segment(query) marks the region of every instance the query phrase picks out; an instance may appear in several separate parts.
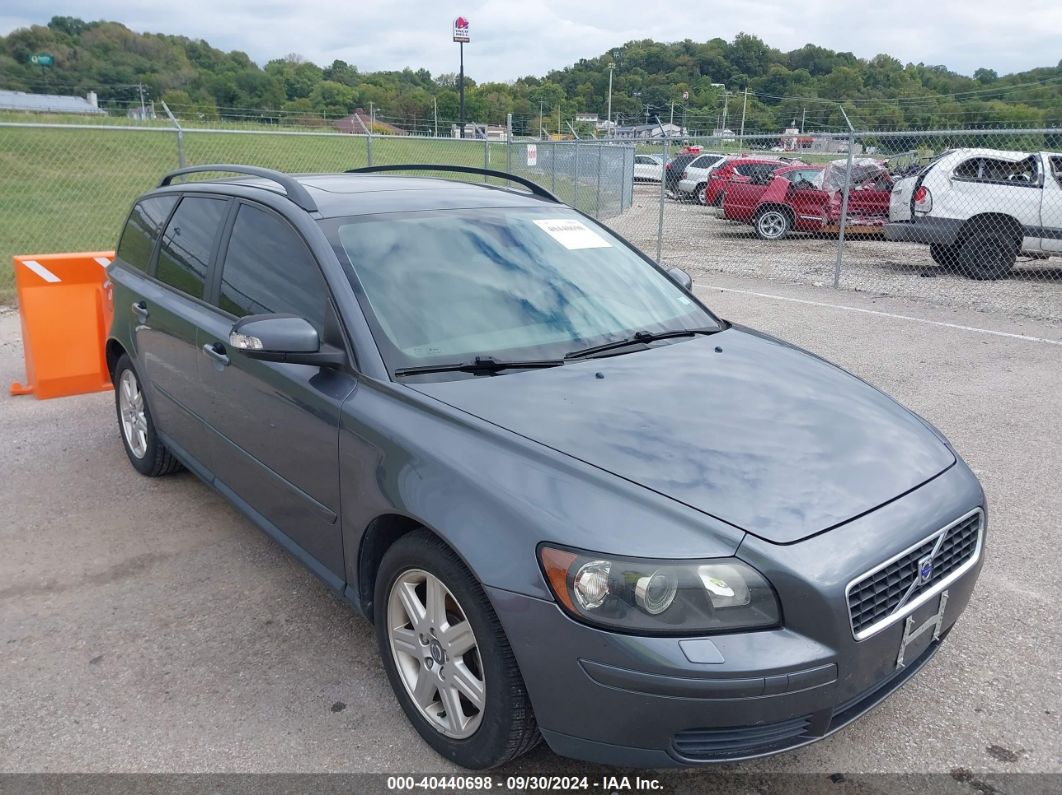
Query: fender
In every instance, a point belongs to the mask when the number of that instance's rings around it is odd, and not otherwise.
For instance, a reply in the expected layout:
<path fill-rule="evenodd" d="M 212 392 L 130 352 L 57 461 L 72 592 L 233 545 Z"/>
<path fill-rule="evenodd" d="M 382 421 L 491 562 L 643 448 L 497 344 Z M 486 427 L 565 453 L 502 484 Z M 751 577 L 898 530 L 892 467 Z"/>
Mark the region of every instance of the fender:
<path fill-rule="evenodd" d="M 553 599 L 540 573 L 535 549 L 540 542 L 555 541 L 589 550 L 639 557 L 660 556 L 660 535 L 669 537 L 671 558 L 732 556 L 746 533 L 664 496 L 489 423 L 398 384 L 364 379 L 342 408 L 340 447 L 342 526 L 348 594 L 361 594 L 363 611 L 366 592 L 359 582 L 359 562 L 365 534 L 379 517 L 432 530 L 461 555 L 466 565 L 482 584 L 544 599 Z M 607 542 L 602 540 L 602 521 L 608 524 Z"/>

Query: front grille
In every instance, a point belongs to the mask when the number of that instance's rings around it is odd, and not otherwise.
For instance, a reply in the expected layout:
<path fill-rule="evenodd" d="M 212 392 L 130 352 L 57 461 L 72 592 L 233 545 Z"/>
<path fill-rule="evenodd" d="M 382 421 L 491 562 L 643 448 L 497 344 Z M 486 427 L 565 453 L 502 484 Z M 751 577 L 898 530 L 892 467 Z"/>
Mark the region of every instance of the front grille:
<path fill-rule="evenodd" d="M 857 637 L 864 631 L 894 614 L 921 592 L 931 588 L 971 559 L 977 551 L 982 523 L 982 513 L 978 511 L 941 532 L 935 534 L 878 570 L 856 581 L 849 586 L 847 600 L 853 631 Z M 933 572 L 929 579 L 912 589 L 919 577 L 918 567 L 919 561 L 933 554 Z"/>
<path fill-rule="evenodd" d="M 692 729 L 679 732 L 673 738 L 673 749 L 677 755 L 686 759 L 707 761 L 740 758 L 777 751 L 800 743 L 811 737 L 809 731 L 811 715 L 782 722 L 744 727 Z"/>

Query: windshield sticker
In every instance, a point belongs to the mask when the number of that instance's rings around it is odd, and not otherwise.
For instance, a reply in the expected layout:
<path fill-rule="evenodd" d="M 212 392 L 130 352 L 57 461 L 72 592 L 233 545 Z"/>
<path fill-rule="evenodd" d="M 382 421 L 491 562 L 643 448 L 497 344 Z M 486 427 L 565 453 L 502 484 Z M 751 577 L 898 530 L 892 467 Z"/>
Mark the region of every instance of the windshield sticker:
<path fill-rule="evenodd" d="M 577 219 L 566 218 L 560 219 L 534 220 L 535 224 L 566 248 L 570 250 L 611 247 L 610 243 Z"/>

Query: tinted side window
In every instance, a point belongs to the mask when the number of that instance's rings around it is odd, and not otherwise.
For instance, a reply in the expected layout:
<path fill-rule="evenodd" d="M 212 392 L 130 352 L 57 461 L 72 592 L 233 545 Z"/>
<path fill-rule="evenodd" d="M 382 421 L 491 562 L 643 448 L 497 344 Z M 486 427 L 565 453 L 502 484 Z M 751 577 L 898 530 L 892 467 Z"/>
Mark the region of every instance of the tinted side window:
<path fill-rule="evenodd" d="M 153 249 L 161 227 L 177 201 L 177 196 L 150 197 L 137 203 L 131 212 L 121 237 L 116 254 L 118 258 L 137 270 L 144 271 L 148 270 Z"/>
<path fill-rule="evenodd" d="M 238 212 L 228 245 L 223 265 L 219 308 L 239 318 L 251 314 L 274 313 L 290 313 L 304 318 L 323 333 L 327 299 L 327 290 L 317 265 L 299 236 L 288 224 L 276 215 L 249 205 L 242 205 Z"/>
<path fill-rule="evenodd" d="M 164 234 L 157 264 L 156 277 L 161 281 L 193 297 L 202 298 L 207 270 L 215 239 L 227 211 L 227 200 L 201 197 L 185 197 L 172 216 Z"/>

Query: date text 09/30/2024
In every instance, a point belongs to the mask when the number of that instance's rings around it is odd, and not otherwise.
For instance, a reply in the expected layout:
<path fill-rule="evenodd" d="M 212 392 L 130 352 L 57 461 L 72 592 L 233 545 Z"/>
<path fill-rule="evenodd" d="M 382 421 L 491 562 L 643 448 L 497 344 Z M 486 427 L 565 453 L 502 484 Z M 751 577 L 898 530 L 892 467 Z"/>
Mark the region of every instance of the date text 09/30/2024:
<path fill-rule="evenodd" d="M 423 790 L 479 791 L 495 789 L 506 791 L 545 791 L 596 790 L 604 792 L 637 791 L 661 791 L 664 785 L 656 778 L 645 776 L 603 776 L 599 778 L 584 776 L 546 776 L 524 775 L 501 777 L 486 775 L 467 776 L 389 776 L 387 780 L 387 790 L 399 792 Z"/>

